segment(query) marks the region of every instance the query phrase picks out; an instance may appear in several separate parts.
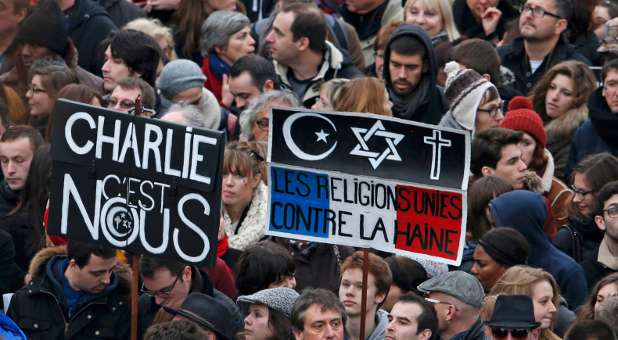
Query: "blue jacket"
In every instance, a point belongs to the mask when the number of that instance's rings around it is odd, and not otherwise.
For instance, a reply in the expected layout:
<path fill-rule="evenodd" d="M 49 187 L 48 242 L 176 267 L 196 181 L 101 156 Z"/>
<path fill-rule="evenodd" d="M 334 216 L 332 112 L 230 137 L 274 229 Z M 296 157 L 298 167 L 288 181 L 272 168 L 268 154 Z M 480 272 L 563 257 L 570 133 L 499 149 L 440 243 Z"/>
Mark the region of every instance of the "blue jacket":
<path fill-rule="evenodd" d="M 573 167 L 581 160 L 589 155 L 605 152 L 618 156 L 618 123 L 618 114 L 612 113 L 605 99 L 602 95 L 602 88 L 598 88 L 590 97 L 588 103 L 589 113 L 589 117 L 576 131 L 571 144 L 569 157 L 565 171 L 565 178 L 569 178 Z"/>
<path fill-rule="evenodd" d="M 585 275 L 582 268 L 573 259 L 556 248 L 551 242 L 543 229 L 547 214 L 546 204 L 540 194 L 525 190 L 515 190 L 501 195 L 491 201 L 490 206 L 492 216 L 497 226 L 508 226 L 520 231 L 526 238 L 529 244 L 528 264 L 533 267 L 541 268 L 550 273 L 555 279 L 560 287 L 560 291 L 567 301 L 569 308 L 574 309 L 584 303 L 587 293 L 587 287 Z"/>
<path fill-rule="evenodd" d="M 27 338 L 21 329 L 17 326 L 13 320 L 4 314 L 0 313 L 0 339 L 11 340 L 26 340 Z"/>

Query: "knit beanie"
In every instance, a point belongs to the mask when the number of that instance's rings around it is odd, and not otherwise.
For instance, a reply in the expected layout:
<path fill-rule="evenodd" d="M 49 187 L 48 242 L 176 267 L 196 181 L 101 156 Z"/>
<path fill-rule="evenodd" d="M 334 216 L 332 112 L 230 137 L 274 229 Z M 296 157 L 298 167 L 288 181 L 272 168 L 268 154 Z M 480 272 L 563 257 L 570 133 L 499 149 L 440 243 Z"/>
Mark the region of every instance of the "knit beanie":
<path fill-rule="evenodd" d="M 279 287 L 277 288 L 271 288 L 262 290 L 250 295 L 243 295 L 238 297 L 237 302 L 239 305 L 243 303 L 254 304 L 261 304 L 280 312 L 289 318 L 295 301 L 299 295 L 295 290 L 285 287 Z"/>
<path fill-rule="evenodd" d="M 524 132 L 530 134 L 544 149 L 547 142 L 547 136 L 545 131 L 543 122 L 538 113 L 533 110 L 532 102 L 526 97 L 520 96 L 516 96 L 508 103 L 508 110 L 504 118 L 501 123 L 501 127 Z"/>
<path fill-rule="evenodd" d="M 202 88 L 206 78 L 203 74 L 200 67 L 193 61 L 185 59 L 177 59 L 170 62 L 163 68 L 157 81 L 157 87 L 162 95 L 168 99 L 171 100 L 178 94 L 188 89 L 197 87 Z"/>
<path fill-rule="evenodd" d="M 36 7 L 29 16 L 25 18 L 21 24 L 17 39 L 18 43 L 26 43 L 45 47 L 64 58 L 67 52 L 69 45 L 69 37 L 66 24 L 66 21 L 60 8 L 55 0 L 47 0 Z"/>
<path fill-rule="evenodd" d="M 462 68 L 457 62 L 452 61 L 446 64 L 445 69 L 447 76 L 445 91 L 445 96 L 449 104 L 449 110 L 456 121 L 467 130 L 474 131 L 476 118 L 476 113 L 486 91 L 490 88 L 495 87 L 491 82 L 486 79 L 477 72 L 471 69 Z"/>
<path fill-rule="evenodd" d="M 492 259 L 498 263 L 508 267 L 516 265 L 521 265 L 526 264 L 529 252 L 529 246 L 525 237 L 518 230 L 508 227 L 500 227 L 489 230 L 479 241 L 479 245 L 483 247 L 483 249 Z"/>

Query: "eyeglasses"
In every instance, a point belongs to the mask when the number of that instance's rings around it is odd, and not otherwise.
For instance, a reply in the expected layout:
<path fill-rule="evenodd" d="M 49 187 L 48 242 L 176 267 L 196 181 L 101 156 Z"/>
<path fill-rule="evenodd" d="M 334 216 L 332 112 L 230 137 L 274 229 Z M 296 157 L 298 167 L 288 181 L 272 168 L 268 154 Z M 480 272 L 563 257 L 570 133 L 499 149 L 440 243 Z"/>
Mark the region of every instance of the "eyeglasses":
<path fill-rule="evenodd" d="M 562 17 L 556 14 L 549 12 L 545 10 L 541 7 L 533 7 L 530 5 L 524 5 L 521 9 L 521 13 L 522 15 L 526 13 L 526 12 L 530 12 L 531 13 L 533 17 L 540 18 L 545 16 L 545 15 L 558 19 L 563 19 Z"/>
<path fill-rule="evenodd" d="M 269 128 L 269 118 L 261 118 L 256 121 L 256 124 L 259 128 L 264 129 L 264 130 Z"/>
<path fill-rule="evenodd" d="M 491 118 L 494 118 L 503 112 L 502 106 L 503 106 L 504 101 L 500 101 L 498 105 L 494 108 L 490 109 L 487 109 L 477 108 L 477 111 L 482 112 L 489 114 Z"/>
<path fill-rule="evenodd" d="M 587 191 L 584 191 L 578 188 L 574 185 L 571 185 L 570 187 L 572 191 L 573 191 L 575 195 L 580 195 L 578 196 L 584 197 L 589 194 L 595 191 L 591 190 Z"/>
<path fill-rule="evenodd" d="M 513 329 L 501 327 L 491 327 L 491 330 L 494 338 L 501 339 L 506 338 L 509 334 L 510 333 L 512 338 L 517 339 L 525 339 L 530 331 L 529 329 L 521 328 L 515 328 Z"/>
<path fill-rule="evenodd" d="M 166 287 L 160 289 L 154 292 L 149 290 L 142 284 L 141 290 L 140 288 L 141 293 L 145 294 L 149 296 L 157 296 L 162 299 L 168 299 L 170 295 L 176 284 L 180 278 L 180 275 L 177 275 L 176 278 L 172 284 Z"/>
<path fill-rule="evenodd" d="M 443 304 L 448 305 L 454 307 L 457 311 L 457 307 L 453 304 L 448 302 L 442 301 L 436 299 L 425 297 L 424 300 L 433 304 Z"/>
<path fill-rule="evenodd" d="M 111 97 L 108 103 L 108 107 L 110 108 L 114 108 L 118 107 L 122 109 L 127 111 L 133 109 L 135 106 L 135 102 L 128 99 L 119 100 L 115 97 Z"/>
<path fill-rule="evenodd" d="M 612 204 L 609 208 L 602 210 L 602 212 L 607 214 L 608 217 L 613 218 L 618 218 L 618 204 L 614 204 L 613 206 Z"/>
<path fill-rule="evenodd" d="M 27 89 L 33 94 L 44 93 L 48 92 L 47 91 L 41 88 L 33 87 L 35 86 L 31 86 Z"/>

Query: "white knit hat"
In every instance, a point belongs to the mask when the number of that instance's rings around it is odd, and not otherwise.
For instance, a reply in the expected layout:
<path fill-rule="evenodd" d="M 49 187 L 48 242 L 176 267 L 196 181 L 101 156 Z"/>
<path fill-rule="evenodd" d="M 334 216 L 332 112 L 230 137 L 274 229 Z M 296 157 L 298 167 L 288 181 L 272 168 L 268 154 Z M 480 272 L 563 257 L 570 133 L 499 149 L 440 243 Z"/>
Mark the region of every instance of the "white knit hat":
<path fill-rule="evenodd" d="M 486 91 L 490 88 L 495 88 L 495 85 L 482 76 L 477 72 L 471 69 L 464 68 L 456 62 L 452 61 L 445 65 L 445 70 L 447 77 L 445 92 L 445 96 L 449 103 L 449 110 L 456 121 L 467 130 L 474 131 L 477 110 Z"/>

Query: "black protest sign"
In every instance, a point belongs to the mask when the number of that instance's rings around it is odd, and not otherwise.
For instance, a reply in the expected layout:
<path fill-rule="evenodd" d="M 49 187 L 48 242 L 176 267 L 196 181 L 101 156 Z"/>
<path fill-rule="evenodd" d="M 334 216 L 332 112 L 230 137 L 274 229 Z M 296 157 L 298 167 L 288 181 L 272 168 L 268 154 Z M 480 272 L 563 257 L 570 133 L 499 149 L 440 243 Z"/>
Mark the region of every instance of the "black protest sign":
<path fill-rule="evenodd" d="M 142 118 L 64 100 L 57 103 L 54 115 L 52 152 L 53 164 L 48 233 L 88 242 L 107 245 L 132 252 L 168 258 L 188 263 L 213 265 L 216 258 L 217 234 L 219 223 L 222 167 L 225 138 L 221 132 L 190 128 L 152 119 Z"/>
<path fill-rule="evenodd" d="M 339 171 L 344 173 L 395 180 L 400 180 L 444 188 L 460 190 L 467 188 L 469 147 L 468 136 L 464 133 L 415 122 L 385 117 L 377 119 L 375 115 L 362 116 L 343 113 L 320 113 L 316 112 L 273 109 L 270 131 L 271 137 L 269 161 L 296 167 Z"/>

